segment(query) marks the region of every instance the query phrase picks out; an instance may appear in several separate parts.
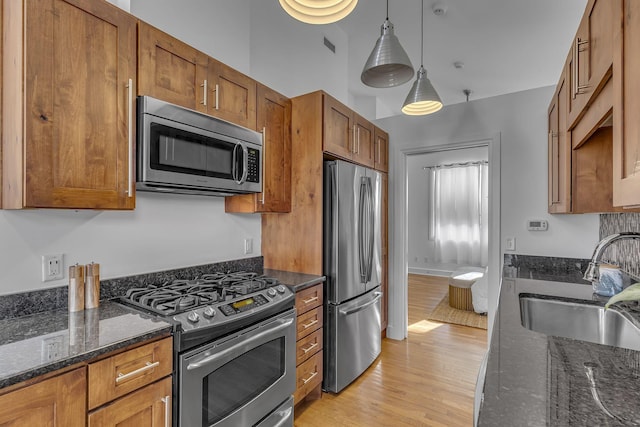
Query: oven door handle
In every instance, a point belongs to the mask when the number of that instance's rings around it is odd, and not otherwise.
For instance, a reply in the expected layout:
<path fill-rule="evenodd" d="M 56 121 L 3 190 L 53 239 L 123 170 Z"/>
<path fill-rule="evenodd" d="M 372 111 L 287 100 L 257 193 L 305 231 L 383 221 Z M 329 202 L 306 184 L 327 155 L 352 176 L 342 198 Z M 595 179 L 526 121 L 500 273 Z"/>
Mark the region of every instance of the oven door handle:
<path fill-rule="evenodd" d="M 291 420 L 293 413 L 293 411 L 291 407 L 290 407 L 285 410 L 279 412 L 277 415 L 281 417 L 275 425 L 274 423 L 274 427 L 281 427 L 287 425 L 287 422 Z"/>
<path fill-rule="evenodd" d="M 261 340 L 265 337 L 285 329 L 292 325 L 295 319 L 293 318 L 289 318 L 287 319 L 281 319 L 277 321 L 278 325 L 265 330 L 222 351 L 205 357 L 198 361 L 192 362 L 187 365 L 187 370 L 194 370 L 210 364 L 234 352 L 240 348 L 248 346 L 257 341 Z"/>

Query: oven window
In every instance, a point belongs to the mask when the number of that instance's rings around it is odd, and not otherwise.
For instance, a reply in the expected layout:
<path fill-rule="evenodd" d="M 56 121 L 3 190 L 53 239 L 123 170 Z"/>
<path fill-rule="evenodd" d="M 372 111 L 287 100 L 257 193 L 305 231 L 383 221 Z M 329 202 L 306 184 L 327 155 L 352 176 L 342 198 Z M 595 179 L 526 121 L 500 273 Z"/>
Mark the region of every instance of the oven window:
<path fill-rule="evenodd" d="M 281 337 L 254 348 L 232 360 L 204 378 L 203 385 L 203 426 L 210 426 L 221 420 L 262 393 L 285 374 L 285 338 Z"/>

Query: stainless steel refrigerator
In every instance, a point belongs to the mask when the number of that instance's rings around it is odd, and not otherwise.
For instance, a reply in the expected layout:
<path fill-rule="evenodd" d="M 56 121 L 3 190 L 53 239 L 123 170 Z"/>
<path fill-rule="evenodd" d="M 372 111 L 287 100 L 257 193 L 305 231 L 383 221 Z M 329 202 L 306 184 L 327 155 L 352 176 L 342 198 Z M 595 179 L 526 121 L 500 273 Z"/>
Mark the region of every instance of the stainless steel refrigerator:
<path fill-rule="evenodd" d="M 323 390 L 337 393 L 348 385 L 370 366 L 380 353 L 381 349 L 381 179 L 379 172 L 343 161 L 326 161 L 324 165 L 324 272 L 327 278 L 324 312 L 324 369 Z"/>

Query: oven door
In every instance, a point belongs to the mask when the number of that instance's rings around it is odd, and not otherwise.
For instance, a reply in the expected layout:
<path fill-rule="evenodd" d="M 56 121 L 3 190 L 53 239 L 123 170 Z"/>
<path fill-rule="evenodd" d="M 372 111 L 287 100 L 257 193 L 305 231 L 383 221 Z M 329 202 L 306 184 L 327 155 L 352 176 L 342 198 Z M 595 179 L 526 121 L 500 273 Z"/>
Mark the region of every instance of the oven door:
<path fill-rule="evenodd" d="M 295 310 L 292 309 L 278 316 L 243 330 L 233 335 L 202 346 L 180 356 L 178 417 L 180 421 L 179 425 L 185 427 L 197 427 L 254 426 L 276 409 L 292 395 L 295 390 Z"/>

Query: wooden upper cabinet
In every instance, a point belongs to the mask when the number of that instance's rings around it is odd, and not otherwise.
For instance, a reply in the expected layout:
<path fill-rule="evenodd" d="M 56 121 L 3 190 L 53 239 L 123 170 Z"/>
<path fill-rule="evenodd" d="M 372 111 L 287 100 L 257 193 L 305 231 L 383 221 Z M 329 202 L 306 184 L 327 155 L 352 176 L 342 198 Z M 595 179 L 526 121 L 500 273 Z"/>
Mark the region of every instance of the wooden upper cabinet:
<path fill-rule="evenodd" d="M 354 113 L 354 125 L 355 129 L 354 134 L 353 153 L 352 157 L 353 161 L 367 167 L 374 168 L 374 126 L 368 121 L 357 114 Z"/>
<path fill-rule="evenodd" d="M 0 426 L 40 426 L 63 427 L 80 427 L 85 425 L 86 415 L 86 368 L 80 368 L 73 371 L 51 378 L 36 383 L 0 396 Z"/>
<path fill-rule="evenodd" d="M 614 52 L 614 98 L 613 131 L 613 206 L 635 206 L 640 205 L 640 122 L 638 118 L 640 114 L 640 80 L 637 76 L 640 72 L 640 19 L 640 3 L 635 0 L 622 0 L 614 2 L 620 6 L 615 10 L 615 22 L 620 22 L 621 26 L 615 26 L 616 48 Z"/>
<path fill-rule="evenodd" d="M 206 113 L 207 109 L 205 94 L 207 77 L 208 57 L 203 53 L 154 27 L 144 22 L 139 22 L 138 49 L 138 94 L 150 96 L 161 100 Z"/>
<path fill-rule="evenodd" d="M 379 128 L 375 127 L 374 136 L 374 168 L 382 172 L 388 172 L 389 164 L 389 139 L 388 134 Z"/>
<path fill-rule="evenodd" d="M 345 158 L 350 159 L 354 151 L 352 147 L 354 136 L 354 112 L 330 96 L 323 94 L 324 108 L 324 122 L 323 151 Z"/>
<path fill-rule="evenodd" d="M 570 84 L 569 114 L 568 123 L 571 128 L 585 111 L 585 107 L 590 104 L 604 86 L 612 73 L 614 41 L 614 11 L 619 0 L 589 0 L 571 49 L 570 70 L 569 80 Z"/>
<path fill-rule="evenodd" d="M 559 83 L 554 94 L 548 113 L 548 213 L 571 213 L 571 144 L 567 132 L 567 106 L 568 100 L 567 81 L 568 64 L 564 69 Z"/>
<path fill-rule="evenodd" d="M 4 34 L 3 59 L 3 134 L 2 147 L 4 159 L 3 180 L 3 207 L 122 209 L 133 209 L 135 204 L 135 177 L 134 172 L 136 52 L 136 19 L 108 2 L 85 0 L 14 0 L 4 2 L 3 10 Z"/>
<path fill-rule="evenodd" d="M 225 198 L 225 211 L 239 213 L 272 212 L 282 213 L 291 211 L 291 101 L 286 97 L 274 91 L 263 85 L 257 84 L 257 116 L 258 130 L 263 131 L 263 193 L 257 194 L 230 196 Z"/>
<path fill-rule="evenodd" d="M 371 123 L 329 95 L 323 93 L 324 112 L 323 133 L 323 151 L 330 155 L 349 160 L 362 165 L 373 168 L 375 164 L 375 126 Z"/>
<path fill-rule="evenodd" d="M 207 112 L 212 115 L 242 126 L 256 130 L 256 82 L 251 78 L 212 58 L 209 58 L 208 71 L 208 84 L 209 98 L 207 101 Z"/>

